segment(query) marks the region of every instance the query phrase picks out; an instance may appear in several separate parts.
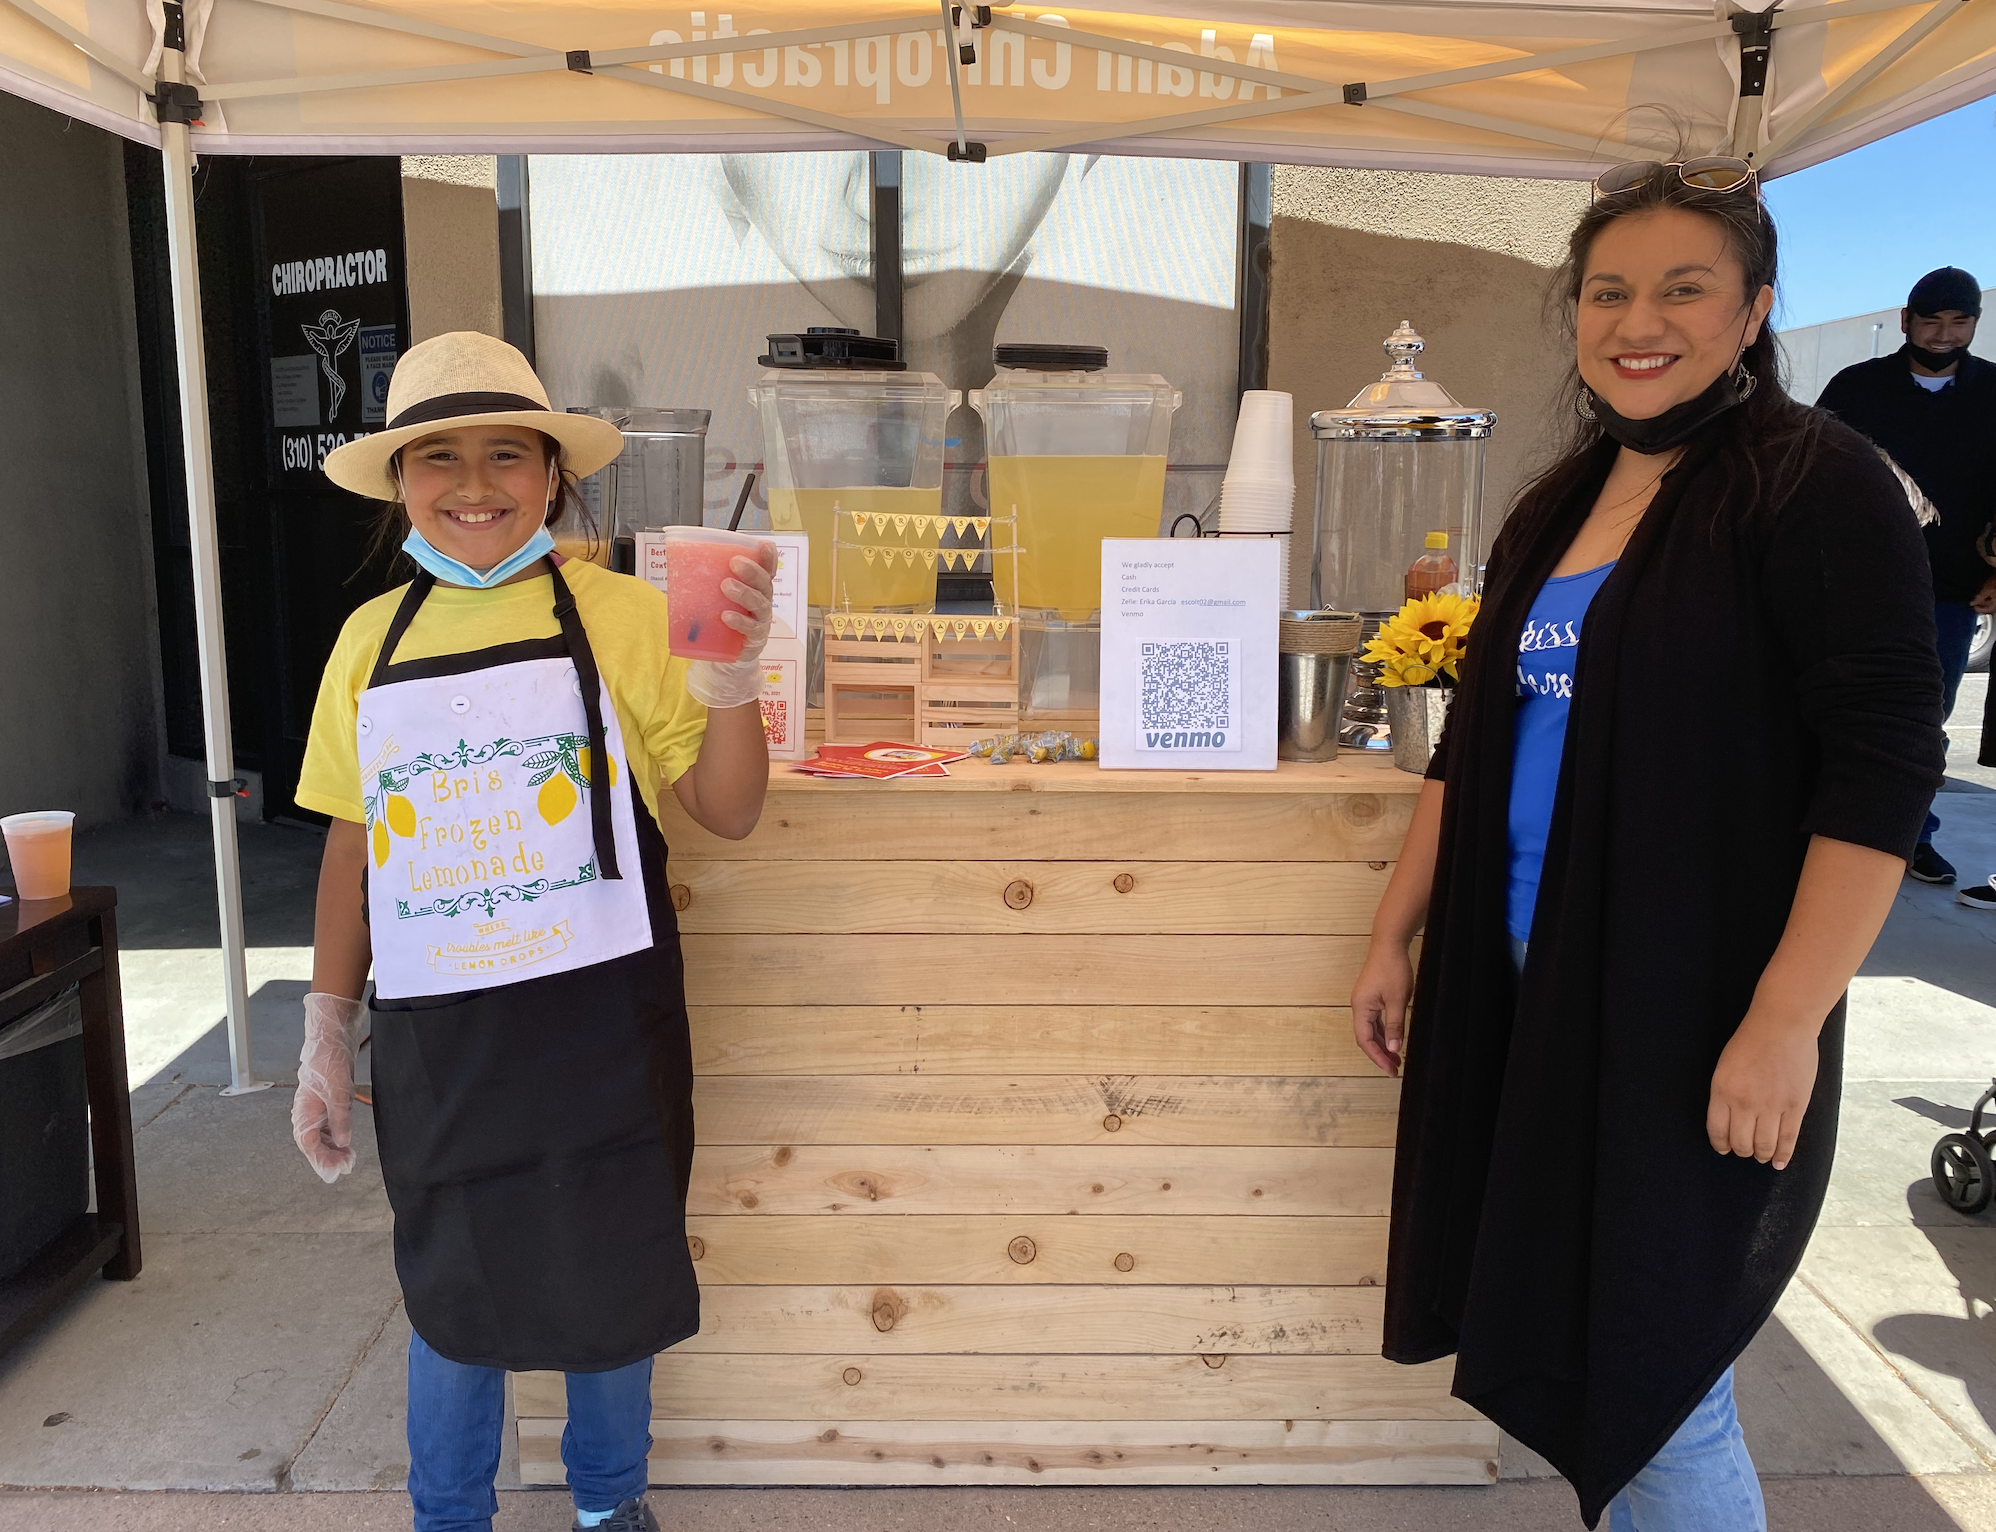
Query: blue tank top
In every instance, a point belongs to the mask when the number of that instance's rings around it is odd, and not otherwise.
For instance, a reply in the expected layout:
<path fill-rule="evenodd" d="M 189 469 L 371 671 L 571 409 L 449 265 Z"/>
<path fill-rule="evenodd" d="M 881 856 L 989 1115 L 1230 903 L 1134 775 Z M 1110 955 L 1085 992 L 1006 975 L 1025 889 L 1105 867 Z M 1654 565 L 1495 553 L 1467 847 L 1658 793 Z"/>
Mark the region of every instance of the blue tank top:
<path fill-rule="evenodd" d="M 1534 602 L 1519 639 L 1513 768 L 1508 813 L 1509 845 L 1507 920 L 1510 935 L 1521 942 L 1529 940 L 1563 752 L 1582 625 L 1588 607 L 1614 565 L 1612 561 L 1589 571 L 1547 579 Z"/>

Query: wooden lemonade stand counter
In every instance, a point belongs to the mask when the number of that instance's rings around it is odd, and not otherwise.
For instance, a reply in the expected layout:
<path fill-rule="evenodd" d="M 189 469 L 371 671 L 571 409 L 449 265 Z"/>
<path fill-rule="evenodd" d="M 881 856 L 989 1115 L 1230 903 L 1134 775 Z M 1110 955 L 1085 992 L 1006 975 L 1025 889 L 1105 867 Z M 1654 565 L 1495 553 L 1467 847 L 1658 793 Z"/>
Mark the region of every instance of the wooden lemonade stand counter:
<path fill-rule="evenodd" d="M 1496 1477 L 1497 1429 L 1448 1396 L 1451 1363 L 1402 1368 L 1378 1357 L 1396 1090 L 1353 1046 L 1344 1004 L 1420 781 L 1371 759 L 1258 773 L 1112 772 L 1087 764 L 955 764 L 952 778 L 885 783 L 812 779 L 776 763 L 762 823 L 746 842 L 718 841 L 664 803 L 670 877 L 684 935 L 695 1066 L 697 1140 L 688 1226 L 702 1288 L 702 1332 L 659 1359 L 654 1381 L 653 1481 L 666 1484 L 1483 1483 Z M 516 1386 L 523 1479 L 560 1483 L 561 1378 L 531 1374 Z"/>

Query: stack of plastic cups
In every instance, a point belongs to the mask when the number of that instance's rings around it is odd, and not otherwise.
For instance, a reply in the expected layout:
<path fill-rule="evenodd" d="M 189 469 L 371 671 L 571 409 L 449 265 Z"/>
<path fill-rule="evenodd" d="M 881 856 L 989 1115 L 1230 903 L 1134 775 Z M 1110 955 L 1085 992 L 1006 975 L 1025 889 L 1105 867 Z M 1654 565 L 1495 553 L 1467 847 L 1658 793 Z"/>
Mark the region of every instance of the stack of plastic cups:
<path fill-rule="evenodd" d="M 1293 396 L 1285 392 L 1260 390 L 1242 393 L 1232 450 L 1221 493 L 1219 527 L 1222 535 L 1276 535 L 1280 550 L 1279 607 L 1289 607 L 1290 548 L 1295 492 L 1293 456 Z"/>

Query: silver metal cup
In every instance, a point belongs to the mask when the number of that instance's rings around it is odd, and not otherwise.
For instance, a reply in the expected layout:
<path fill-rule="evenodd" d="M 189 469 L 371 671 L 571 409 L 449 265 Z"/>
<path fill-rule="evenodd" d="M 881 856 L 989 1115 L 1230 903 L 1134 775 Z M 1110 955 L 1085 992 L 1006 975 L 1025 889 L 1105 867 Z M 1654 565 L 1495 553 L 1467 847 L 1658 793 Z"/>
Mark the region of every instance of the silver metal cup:
<path fill-rule="evenodd" d="M 1320 762 L 1337 758 L 1350 655 L 1302 654 L 1279 654 L 1278 732 L 1277 753 L 1280 759 L 1304 762 Z"/>

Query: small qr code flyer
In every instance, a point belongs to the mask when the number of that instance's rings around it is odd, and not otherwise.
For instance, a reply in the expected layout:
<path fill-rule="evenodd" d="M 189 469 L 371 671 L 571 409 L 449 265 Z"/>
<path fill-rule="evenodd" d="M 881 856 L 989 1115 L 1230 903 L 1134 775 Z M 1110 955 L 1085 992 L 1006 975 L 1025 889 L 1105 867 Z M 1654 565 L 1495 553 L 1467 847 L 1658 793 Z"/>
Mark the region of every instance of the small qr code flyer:
<path fill-rule="evenodd" d="M 1104 767 L 1267 770 L 1275 768 L 1279 553 L 1272 539 L 1108 539 L 1103 542 L 1101 757 Z"/>
<path fill-rule="evenodd" d="M 771 639 L 763 655 L 763 686 L 759 701 L 770 758 L 799 761 L 809 754 L 803 738 L 805 660 L 801 643 Z"/>

